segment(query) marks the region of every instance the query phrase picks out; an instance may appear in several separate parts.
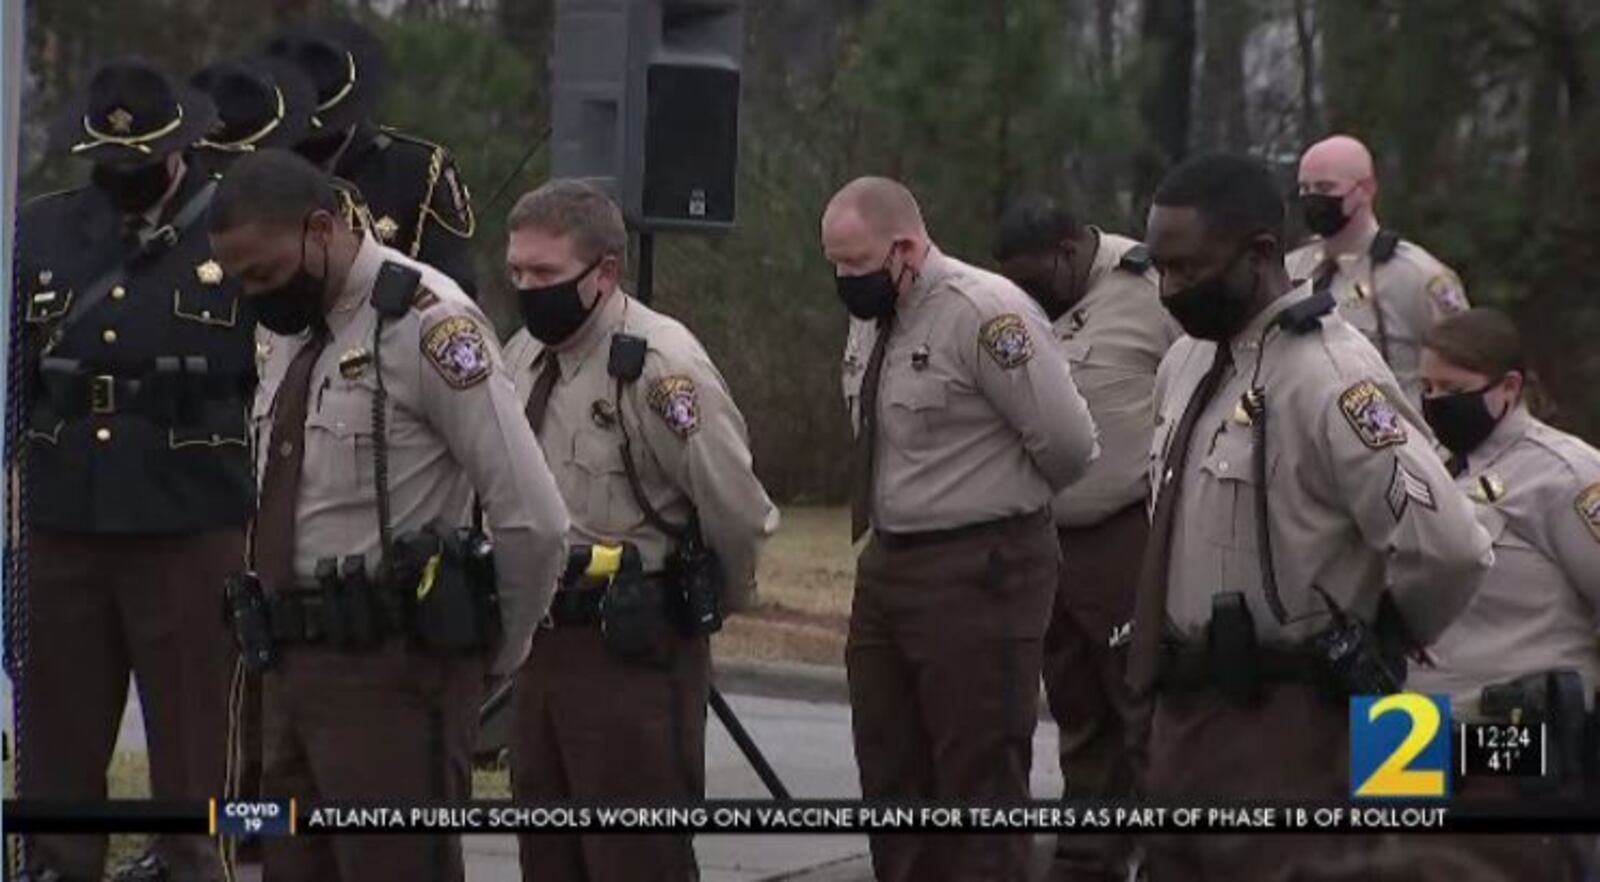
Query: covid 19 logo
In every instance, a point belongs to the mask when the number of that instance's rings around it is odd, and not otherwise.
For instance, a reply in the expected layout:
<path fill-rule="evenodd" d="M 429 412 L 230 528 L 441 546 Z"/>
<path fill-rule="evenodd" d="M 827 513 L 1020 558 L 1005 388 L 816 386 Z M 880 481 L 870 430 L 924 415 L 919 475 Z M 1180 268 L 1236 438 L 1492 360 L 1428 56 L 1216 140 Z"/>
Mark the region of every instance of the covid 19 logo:
<path fill-rule="evenodd" d="M 1390 695 L 1351 697 L 1349 709 L 1351 796 L 1362 799 L 1405 799 L 1448 798 L 1450 792 L 1451 764 L 1450 702 L 1447 696 L 1399 693 Z"/>

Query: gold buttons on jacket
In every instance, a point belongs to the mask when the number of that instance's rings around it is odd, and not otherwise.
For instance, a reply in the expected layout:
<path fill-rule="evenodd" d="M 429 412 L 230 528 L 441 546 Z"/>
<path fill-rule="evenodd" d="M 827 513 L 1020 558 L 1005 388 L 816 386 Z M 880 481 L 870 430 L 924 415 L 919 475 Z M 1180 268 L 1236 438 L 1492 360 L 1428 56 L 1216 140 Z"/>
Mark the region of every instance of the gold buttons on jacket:
<path fill-rule="evenodd" d="M 127 292 L 124 286 L 120 285 L 116 285 L 111 289 L 110 296 L 115 300 L 123 300 L 126 296 Z"/>
<path fill-rule="evenodd" d="M 96 440 L 102 443 L 109 442 L 112 436 L 111 429 L 102 427 L 95 431 Z"/>
<path fill-rule="evenodd" d="M 103 341 L 108 344 L 113 344 L 117 342 L 118 336 L 114 329 L 107 329 L 103 332 L 102 337 Z"/>

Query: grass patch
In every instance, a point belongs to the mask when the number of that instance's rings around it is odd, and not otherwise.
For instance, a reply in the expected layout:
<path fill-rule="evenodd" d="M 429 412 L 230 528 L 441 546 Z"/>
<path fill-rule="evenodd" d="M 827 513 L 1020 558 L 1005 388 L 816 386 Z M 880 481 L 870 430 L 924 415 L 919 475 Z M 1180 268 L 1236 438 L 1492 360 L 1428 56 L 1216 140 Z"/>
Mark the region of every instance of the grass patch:
<path fill-rule="evenodd" d="M 835 666 L 843 665 L 843 650 L 853 589 L 855 554 L 849 539 L 849 514 L 845 508 L 796 507 L 784 509 L 782 526 L 765 548 L 759 571 L 760 607 L 730 619 L 712 643 L 716 657 L 792 661 Z"/>

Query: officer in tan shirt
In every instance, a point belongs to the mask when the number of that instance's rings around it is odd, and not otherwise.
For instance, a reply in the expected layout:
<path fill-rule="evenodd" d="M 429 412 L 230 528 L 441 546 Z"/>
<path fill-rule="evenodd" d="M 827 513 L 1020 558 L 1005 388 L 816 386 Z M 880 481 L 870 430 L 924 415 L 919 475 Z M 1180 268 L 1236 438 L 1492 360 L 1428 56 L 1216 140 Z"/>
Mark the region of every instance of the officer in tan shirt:
<path fill-rule="evenodd" d="M 1452 715 L 1458 721 L 1545 723 L 1551 759 L 1546 780 L 1458 777 L 1453 795 L 1466 800 L 1513 801 L 1560 795 L 1582 796 L 1583 771 L 1563 766 L 1563 756 L 1593 754 L 1582 745 L 1581 728 L 1565 725 L 1589 715 L 1600 674 L 1600 472 L 1600 450 L 1535 418 L 1528 409 L 1532 382 L 1517 326 L 1501 312 L 1479 308 L 1442 320 L 1425 339 L 1421 362 L 1424 416 L 1452 455 L 1456 486 L 1471 500 L 1479 519 L 1494 539 L 1495 562 L 1468 608 L 1429 649 L 1430 663 L 1411 665 L 1407 689 L 1450 696 Z M 1483 865 L 1476 878 L 1576 880 L 1560 838 L 1535 836 L 1450 837 L 1449 846 Z M 1594 855 L 1594 837 L 1586 837 L 1587 853 Z"/>
<path fill-rule="evenodd" d="M 1045 310 L 1099 431 L 1102 452 L 1083 479 L 1058 494 L 1052 504 L 1063 560 L 1043 655 L 1045 689 L 1060 732 L 1060 765 L 1068 796 L 1082 800 L 1131 797 L 1136 767 L 1127 742 L 1134 709 L 1126 685 L 1125 653 L 1115 632 L 1132 614 L 1133 584 L 1148 532 L 1146 468 L 1154 417 L 1153 394 L 1157 365 L 1180 331 L 1158 301 L 1157 279 L 1143 244 L 1084 224 L 1051 200 L 1031 196 L 1015 202 L 1000 219 L 995 256 L 1002 270 Z M 1054 882 L 1124 878 L 1129 840 L 1074 834 L 1059 837 L 1051 878 Z"/>
<path fill-rule="evenodd" d="M 1421 400 L 1417 372 L 1421 342 L 1430 327 L 1441 318 L 1469 308 L 1464 289 L 1455 272 L 1419 246 L 1380 226 L 1374 214 L 1378 188 L 1371 155 L 1359 140 L 1341 135 L 1320 141 L 1305 152 L 1299 170 L 1299 205 L 1307 227 L 1320 238 L 1290 253 L 1285 261 L 1292 279 L 1310 279 L 1331 288 L 1343 316 L 1373 343 L 1395 374 L 1407 399 L 1415 406 Z"/>
<path fill-rule="evenodd" d="M 1190 160 L 1169 174 L 1154 196 L 1149 223 L 1149 247 L 1162 277 L 1162 301 L 1189 335 L 1170 349 L 1157 376 L 1157 425 L 1151 454 L 1152 533 L 1137 589 L 1129 684 L 1153 705 L 1146 790 L 1155 799 L 1343 799 L 1349 794 L 1347 696 L 1394 686 L 1339 680 L 1313 639 L 1353 619 L 1371 624 L 1389 655 L 1430 643 L 1466 607 L 1492 558 L 1487 535 L 1473 518 L 1376 352 L 1307 281 L 1292 289 L 1280 256 L 1283 209 L 1269 169 L 1255 159 L 1215 154 Z M 1363 842 L 1191 836 L 1150 843 L 1148 864 L 1152 881 L 1265 878 L 1295 867 L 1318 867 L 1337 852 L 1352 878 L 1364 878 Z M 1391 657 L 1386 663 L 1393 680 L 1404 673 Z"/>
<path fill-rule="evenodd" d="M 263 585 L 278 659 L 264 677 L 265 796 L 450 802 L 470 796 L 469 755 L 487 659 L 481 654 L 437 655 L 415 647 L 418 633 L 394 605 L 425 594 L 412 583 L 389 582 L 379 558 L 398 552 L 381 530 L 380 482 L 387 485 L 393 543 L 438 519 L 451 528 L 465 525 L 476 493 L 492 526 L 502 632 L 487 669 L 504 674 L 519 665 L 552 594 L 564 557 L 567 516 L 482 313 L 448 277 L 353 232 L 337 214 L 337 200 L 325 174 L 289 152 L 267 149 L 237 160 L 218 189 L 210 220 L 214 250 L 227 275 L 238 279 L 262 326 L 257 342 L 261 380 L 253 410 L 261 496 L 254 536 L 254 565 Z M 456 837 L 355 837 L 274 839 L 266 845 L 266 878 L 278 880 L 461 880 L 464 872 Z M 350 559 L 372 590 L 355 596 L 356 573 L 344 582 L 344 600 L 332 604 L 319 585 L 319 561 Z M 357 596 L 369 598 L 365 617 L 342 605 Z M 373 433 L 379 395 L 386 424 L 382 438 Z M 356 636 L 358 618 L 375 628 L 365 641 Z M 386 450 L 387 469 L 376 468 L 378 444 Z M 380 305 L 387 312 L 375 350 Z"/>
<path fill-rule="evenodd" d="M 521 198 L 510 214 L 507 262 L 525 324 L 507 345 L 507 360 L 573 519 L 570 537 L 574 549 L 623 544 L 637 548 L 651 606 L 648 628 L 658 632 L 640 652 L 625 652 L 616 638 L 626 627 L 608 616 L 618 602 L 621 580 L 605 585 L 570 571 L 515 687 L 511 759 L 516 796 L 523 800 L 692 801 L 704 799 L 705 722 L 710 676 L 708 634 L 719 622 L 688 628 L 691 578 L 673 559 L 690 524 L 697 524 L 723 587 L 719 599 L 724 613 L 745 610 L 755 603 L 757 554 L 778 523 L 778 513 L 754 474 L 745 423 L 722 377 L 697 339 L 682 324 L 629 297 L 619 286 L 625 262 L 626 232 L 620 210 L 603 191 L 577 180 L 554 180 Z M 520 838 L 523 877 L 541 882 L 619 882 L 698 879 L 690 836 L 587 837 L 538 835 Z"/>
<path fill-rule="evenodd" d="M 873 536 L 860 555 L 846 656 L 856 749 L 865 799 L 1026 799 L 1043 639 L 1060 559 L 1047 507 L 1054 495 L 1083 475 L 1097 451 L 1093 422 L 1040 309 L 1009 281 L 941 254 L 927 235 L 916 200 L 901 184 L 884 178 L 860 178 L 843 187 L 831 200 L 822 218 L 822 242 L 841 296 L 856 322 L 847 349 L 843 388 L 857 426 L 852 508 L 856 539 L 870 526 Z M 964 837 L 877 836 L 872 841 L 874 867 L 880 880 L 1025 878 L 1029 836 Z"/>

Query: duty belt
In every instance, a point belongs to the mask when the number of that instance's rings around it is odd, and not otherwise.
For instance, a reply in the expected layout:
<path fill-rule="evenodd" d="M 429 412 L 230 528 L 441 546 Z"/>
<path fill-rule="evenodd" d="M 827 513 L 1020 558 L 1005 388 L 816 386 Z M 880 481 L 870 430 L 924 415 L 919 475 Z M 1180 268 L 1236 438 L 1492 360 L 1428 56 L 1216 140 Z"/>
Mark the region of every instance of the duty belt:
<path fill-rule="evenodd" d="M 278 646 L 315 646 L 329 641 L 332 635 L 339 633 L 338 626 L 330 623 L 330 618 L 339 614 L 329 603 L 324 591 L 314 588 L 304 588 L 272 593 L 266 598 L 268 619 L 274 644 Z M 373 594 L 379 620 L 378 629 L 385 639 L 402 633 L 400 626 L 401 618 L 395 604 L 387 601 L 391 594 L 377 589 Z"/>
<path fill-rule="evenodd" d="M 250 382 L 245 376 L 212 375 L 207 368 L 206 359 L 198 357 L 161 357 L 149 371 L 114 371 L 98 372 L 74 359 L 46 358 L 41 360 L 39 376 L 43 394 L 39 402 L 60 419 L 71 420 L 93 415 L 133 414 L 162 422 L 184 422 L 185 411 L 203 402 L 241 398 Z"/>
<path fill-rule="evenodd" d="M 1322 659 L 1302 648 L 1267 645 L 1256 648 L 1253 661 L 1255 681 L 1263 685 L 1293 683 L 1318 686 L 1328 683 L 1328 672 Z M 1201 690 L 1215 686 L 1223 679 L 1210 652 L 1202 644 L 1168 644 L 1165 649 L 1158 680 L 1159 687 L 1176 690 Z"/>
<path fill-rule="evenodd" d="M 874 530 L 874 539 L 890 550 L 900 550 L 953 542 L 1005 529 L 1009 527 L 1026 525 L 1033 521 L 1046 522 L 1050 516 L 1048 508 L 1036 511 L 959 527 L 925 531 L 899 533 L 879 530 Z"/>
<path fill-rule="evenodd" d="M 596 584 L 590 580 L 580 579 L 563 582 L 553 599 L 550 608 L 542 627 L 554 629 L 596 626 L 601 620 L 601 611 L 606 591 L 604 584 Z M 659 595 L 663 614 L 670 614 L 670 583 L 662 575 L 649 575 L 644 578 L 644 588 Z"/>

